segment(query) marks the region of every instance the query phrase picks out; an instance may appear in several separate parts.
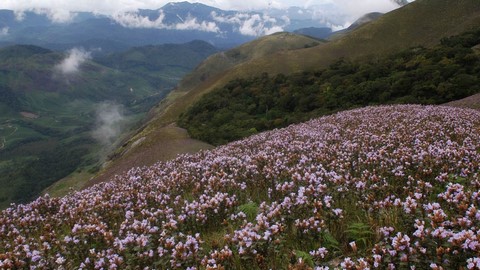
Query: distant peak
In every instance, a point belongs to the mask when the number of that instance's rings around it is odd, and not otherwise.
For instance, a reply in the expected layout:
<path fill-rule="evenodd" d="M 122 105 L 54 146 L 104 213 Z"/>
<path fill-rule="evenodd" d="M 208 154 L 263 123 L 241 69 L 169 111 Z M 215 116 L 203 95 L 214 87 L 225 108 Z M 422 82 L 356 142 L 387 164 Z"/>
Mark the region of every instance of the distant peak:
<path fill-rule="evenodd" d="M 164 8 L 169 7 L 173 7 L 188 8 L 200 6 L 208 6 L 200 3 L 193 3 L 186 1 L 182 1 L 184 2 L 170 2 L 165 5 Z"/>
<path fill-rule="evenodd" d="M 408 4 L 412 1 L 404 0 L 392 0 L 390 1 L 394 2 L 400 6 L 403 6 Z"/>

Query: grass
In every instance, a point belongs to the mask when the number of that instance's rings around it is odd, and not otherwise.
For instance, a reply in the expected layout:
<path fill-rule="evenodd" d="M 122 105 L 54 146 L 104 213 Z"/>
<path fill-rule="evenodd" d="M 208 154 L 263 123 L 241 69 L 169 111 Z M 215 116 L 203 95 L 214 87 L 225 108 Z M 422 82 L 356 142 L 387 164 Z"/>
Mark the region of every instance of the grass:
<path fill-rule="evenodd" d="M 48 194 L 53 197 L 61 197 L 66 195 L 73 190 L 77 191 L 80 190 L 86 186 L 88 182 L 95 174 L 89 172 L 87 168 L 78 172 L 77 171 L 62 179 L 61 179 L 46 189 L 41 193 Z"/>
<path fill-rule="evenodd" d="M 160 161 L 166 161 L 174 158 L 181 154 L 199 152 L 197 151 L 214 148 L 211 145 L 191 138 L 185 130 L 172 124 L 153 129 L 149 131 L 139 133 L 134 136 L 115 153 L 111 161 L 106 162 L 105 166 L 97 176 L 93 180 L 86 185 L 90 186 L 96 183 L 110 180 L 113 176 L 127 171 L 133 167 L 137 167 L 148 166 Z"/>

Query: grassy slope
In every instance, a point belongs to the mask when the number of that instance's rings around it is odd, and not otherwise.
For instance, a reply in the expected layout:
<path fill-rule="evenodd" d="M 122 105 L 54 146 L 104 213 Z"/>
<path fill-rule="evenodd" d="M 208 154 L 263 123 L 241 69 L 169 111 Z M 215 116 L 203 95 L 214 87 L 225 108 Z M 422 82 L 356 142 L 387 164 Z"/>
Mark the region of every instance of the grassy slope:
<path fill-rule="evenodd" d="M 175 122 L 180 114 L 203 95 L 235 78 L 255 76 L 265 71 L 272 74 L 281 73 L 289 73 L 326 67 L 331 63 L 341 57 L 353 59 L 369 58 L 388 54 L 402 49 L 420 45 L 425 46 L 431 46 L 438 43 L 441 38 L 461 33 L 480 25 L 480 2 L 476 0 L 418 0 L 413 3 L 383 16 L 379 19 L 363 26 L 338 39 L 311 47 L 316 40 L 303 39 L 290 34 L 278 34 L 262 38 L 227 52 L 214 55 L 207 59 L 190 74 L 184 78 L 176 89 L 158 106 L 152 112 L 152 118 L 147 125 L 125 145 L 119 151 L 119 158 L 113 163 L 128 164 L 134 159 L 131 155 L 122 155 L 136 142 L 142 139 L 141 143 L 136 144 L 130 152 L 150 152 L 153 145 L 169 144 L 169 139 L 163 139 L 158 136 L 162 129 L 169 124 Z M 110 174 L 115 166 L 111 166 L 105 173 Z"/>
<path fill-rule="evenodd" d="M 181 101 L 178 107 L 183 108 L 194 102 L 199 96 L 227 83 L 234 78 L 255 76 L 263 72 L 288 74 L 294 72 L 321 68 L 326 66 L 341 57 L 355 59 L 371 57 L 377 55 L 385 55 L 406 48 L 419 45 L 426 46 L 431 46 L 438 43 L 441 38 L 461 33 L 480 25 L 480 2 L 473 0 L 463 0 L 459 1 L 449 0 L 442 1 L 428 0 L 420 0 L 383 16 L 377 20 L 361 27 L 339 39 L 310 48 L 286 51 L 279 51 L 270 55 L 253 59 L 239 64 L 226 70 L 222 73 L 216 72 L 216 76 L 212 76 L 201 83 L 195 79 L 199 74 L 198 69 L 184 79 L 179 86 L 178 92 L 189 92 Z M 175 120 L 179 113 L 175 112 L 170 116 L 170 120 Z"/>
<path fill-rule="evenodd" d="M 480 94 L 476 94 L 469 97 L 455 101 L 446 103 L 445 105 L 456 107 L 464 108 L 479 109 L 480 109 Z"/>
<path fill-rule="evenodd" d="M 260 57 L 271 56 L 280 51 L 295 50 L 319 44 L 318 40 L 302 36 L 285 33 L 281 33 L 258 39 L 225 53 L 219 53 L 211 56 L 199 66 L 181 82 L 179 88 L 173 91 L 156 107 L 150 113 L 150 120 L 141 130 L 119 149 L 112 162 L 108 164 L 100 175 L 89 183 L 94 183 L 105 180 L 111 175 L 119 174 L 133 166 L 151 165 L 158 160 L 166 160 L 176 156 L 177 154 L 195 152 L 201 149 L 207 149 L 213 147 L 197 140 L 190 139 L 188 135 L 184 130 L 172 125 L 177 119 L 179 114 L 195 100 L 199 98 L 201 93 L 186 90 L 196 85 L 209 84 L 213 79 L 222 75 L 224 71 L 242 62 L 251 61 Z"/>

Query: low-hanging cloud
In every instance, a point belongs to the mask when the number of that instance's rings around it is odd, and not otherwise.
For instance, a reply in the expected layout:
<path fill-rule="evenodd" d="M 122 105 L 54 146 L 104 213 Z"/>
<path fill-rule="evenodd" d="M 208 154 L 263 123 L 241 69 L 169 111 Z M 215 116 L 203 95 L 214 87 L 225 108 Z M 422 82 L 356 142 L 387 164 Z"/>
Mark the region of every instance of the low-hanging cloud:
<path fill-rule="evenodd" d="M 86 61 L 91 58 L 91 53 L 84 50 L 80 48 L 72 48 L 68 53 L 67 57 L 60 62 L 60 63 L 55 66 L 55 70 L 59 72 L 64 75 L 71 75 L 79 72 L 79 69 L 82 64 Z"/>
<path fill-rule="evenodd" d="M 224 23 L 234 25 L 238 31 L 243 35 L 254 36 L 260 36 L 272 34 L 276 32 L 280 32 L 284 30 L 283 27 L 289 23 L 288 18 L 283 18 L 284 22 L 279 22 L 274 18 L 264 14 L 238 13 L 231 15 L 218 14 L 212 11 L 211 16 L 215 22 Z"/>
<path fill-rule="evenodd" d="M 124 108 L 123 106 L 112 102 L 104 102 L 99 105 L 95 112 L 96 123 L 95 121 L 95 128 L 92 133 L 93 138 L 105 147 L 113 145 L 120 135 L 125 128 L 126 124 L 126 120 Z"/>
<path fill-rule="evenodd" d="M 208 32 L 212 32 L 217 33 L 221 31 L 215 22 L 210 22 L 204 21 L 198 22 L 196 18 L 190 16 L 185 20 L 180 23 L 174 25 L 174 29 L 179 30 L 194 30 Z"/>
<path fill-rule="evenodd" d="M 8 36 L 9 34 L 9 27 L 4 27 L 0 29 L 0 38 L 3 37 Z"/>
<path fill-rule="evenodd" d="M 208 32 L 219 33 L 220 29 L 215 22 L 203 21 L 198 21 L 197 18 L 190 16 L 184 19 L 180 18 L 181 22 L 173 24 L 168 24 L 164 23 L 165 15 L 162 10 L 159 10 L 159 16 L 153 20 L 146 16 L 142 16 L 135 12 L 131 12 L 117 13 L 111 16 L 112 19 L 121 25 L 128 28 L 153 28 L 157 29 L 178 30 L 195 30 L 199 31 Z"/>

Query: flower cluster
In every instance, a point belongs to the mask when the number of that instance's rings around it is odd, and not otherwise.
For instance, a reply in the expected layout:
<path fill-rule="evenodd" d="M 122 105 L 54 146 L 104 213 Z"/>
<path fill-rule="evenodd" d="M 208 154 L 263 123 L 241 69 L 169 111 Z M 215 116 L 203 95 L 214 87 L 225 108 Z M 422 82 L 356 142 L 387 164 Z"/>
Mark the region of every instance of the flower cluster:
<path fill-rule="evenodd" d="M 480 268 L 480 111 L 445 107 L 403 105 L 364 108 L 315 119 L 305 123 L 261 134 L 208 151 L 180 156 L 174 160 L 143 168 L 134 168 L 110 181 L 60 198 L 44 196 L 26 205 L 14 205 L 0 213 L 0 269 L 115 269 L 134 268 L 157 269 L 264 269 L 300 265 L 321 269 L 476 269 Z"/>

